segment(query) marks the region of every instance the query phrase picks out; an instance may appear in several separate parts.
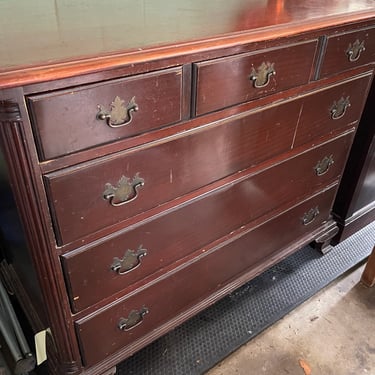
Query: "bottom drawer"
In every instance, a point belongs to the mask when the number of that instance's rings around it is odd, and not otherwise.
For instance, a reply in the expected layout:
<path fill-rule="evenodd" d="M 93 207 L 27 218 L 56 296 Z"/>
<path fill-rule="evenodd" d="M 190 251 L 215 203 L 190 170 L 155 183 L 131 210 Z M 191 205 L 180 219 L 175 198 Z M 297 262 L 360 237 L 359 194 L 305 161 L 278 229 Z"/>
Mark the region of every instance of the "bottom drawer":
<path fill-rule="evenodd" d="M 223 289 L 227 284 L 248 271 L 253 267 L 261 265 L 267 267 L 267 259 L 273 256 L 294 241 L 307 235 L 314 230 L 318 229 L 329 217 L 333 200 L 336 190 L 335 186 L 307 200 L 276 217 L 243 233 L 233 241 L 220 247 L 212 248 L 191 263 L 144 289 L 124 298 L 99 312 L 91 315 L 76 322 L 76 328 L 80 343 L 85 365 L 90 366 L 138 340 L 145 344 L 152 340 L 146 337 L 152 331 L 155 339 L 155 330 L 160 328 L 160 334 L 164 332 L 160 327 L 166 323 L 173 325 L 172 320 L 178 315 L 192 308 L 198 303 Z"/>

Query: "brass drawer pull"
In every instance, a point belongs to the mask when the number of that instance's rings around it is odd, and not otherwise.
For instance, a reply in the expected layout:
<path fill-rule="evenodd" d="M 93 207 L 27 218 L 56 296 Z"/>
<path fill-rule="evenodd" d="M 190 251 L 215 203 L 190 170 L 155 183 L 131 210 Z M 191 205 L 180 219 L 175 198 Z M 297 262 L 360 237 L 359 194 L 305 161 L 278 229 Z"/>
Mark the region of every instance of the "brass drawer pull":
<path fill-rule="evenodd" d="M 144 186 L 144 179 L 140 178 L 138 172 L 131 181 L 127 176 L 122 176 L 118 183 L 116 187 L 109 183 L 105 183 L 105 190 L 103 193 L 103 198 L 109 201 L 111 205 L 115 207 L 123 205 L 131 202 L 135 200 L 138 196 L 138 189 Z"/>
<path fill-rule="evenodd" d="M 319 215 L 319 208 L 317 207 L 313 208 L 312 208 L 307 212 L 306 212 L 302 218 L 302 223 L 303 225 L 307 225 L 313 222 L 315 218 Z"/>
<path fill-rule="evenodd" d="M 364 41 L 360 42 L 358 39 L 353 43 L 354 44 L 350 43 L 346 51 L 346 55 L 347 55 L 350 62 L 354 62 L 359 60 L 360 57 L 362 52 L 365 51 Z"/>
<path fill-rule="evenodd" d="M 112 103 L 111 103 L 109 111 L 105 110 L 101 105 L 98 105 L 99 112 L 97 114 L 97 119 L 102 120 L 106 120 L 107 125 L 112 128 L 116 128 L 124 126 L 130 124 L 133 118 L 133 112 L 136 112 L 140 109 L 135 101 L 135 97 L 132 97 L 127 106 L 124 105 L 125 101 L 118 96 L 117 95 Z"/>
<path fill-rule="evenodd" d="M 325 174 L 329 169 L 330 166 L 334 164 L 333 155 L 329 155 L 331 156 L 326 156 L 320 161 L 317 164 L 314 168 L 315 171 L 317 176 L 321 176 Z"/>
<path fill-rule="evenodd" d="M 263 62 L 258 68 L 256 72 L 253 66 L 249 79 L 254 82 L 253 83 L 254 88 L 263 88 L 267 86 L 268 85 L 270 81 L 270 77 L 276 74 L 276 72 L 274 68 L 274 63 L 267 62 Z"/>
<path fill-rule="evenodd" d="M 338 102 L 335 101 L 332 106 L 330 111 L 331 117 L 331 119 L 336 120 L 341 118 L 345 115 L 347 108 L 351 106 L 349 99 L 350 98 L 349 96 L 345 98 L 343 97 L 341 97 Z"/>
<path fill-rule="evenodd" d="M 144 317 L 149 311 L 147 307 L 143 306 L 140 311 L 134 310 L 132 310 L 129 314 L 127 318 L 120 318 L 118 325 L 118 328 L 123 331 L 127 331 L 132 329 L 142 323 Z"/>
<path fill-rule="evenodd" d="M 122 259 L 115 257 L 111 266 L 111 269 L 119 275 L 124 275 L 137 268 L 140 266 L 142 257 L 147 255 L 147 249 L 143 249 L 141 244 L 138 249 L 135 251 L 128 249 Z"/>

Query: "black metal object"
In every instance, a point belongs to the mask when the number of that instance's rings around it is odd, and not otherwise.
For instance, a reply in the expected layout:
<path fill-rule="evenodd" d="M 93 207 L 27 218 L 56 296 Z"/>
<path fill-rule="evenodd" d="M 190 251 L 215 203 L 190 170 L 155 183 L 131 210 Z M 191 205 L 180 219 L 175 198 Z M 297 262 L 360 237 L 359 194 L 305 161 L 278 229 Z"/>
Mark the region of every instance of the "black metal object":
<path fill-rule="evenodd" d="M 6 290 L 0 279 L 0 332 L 13 358 L 16 367 L 12 370 L 15 375 L 27 374 L 35 368 L 35 358 L 30 349 L 23 332 Z"/>
<path fill-rule="evenodd" d="M 310 247 L 306 247 L 289 257 L 182 325 L 145 348 L 117 366 L 117 375 L 170 375 L 201 375 L 232 352 L 274 323 L 335 279 L 366 258 L 369 254 L 375 242 L 375 222 L 338 245 L 330 252 L 323 256 Z"/>

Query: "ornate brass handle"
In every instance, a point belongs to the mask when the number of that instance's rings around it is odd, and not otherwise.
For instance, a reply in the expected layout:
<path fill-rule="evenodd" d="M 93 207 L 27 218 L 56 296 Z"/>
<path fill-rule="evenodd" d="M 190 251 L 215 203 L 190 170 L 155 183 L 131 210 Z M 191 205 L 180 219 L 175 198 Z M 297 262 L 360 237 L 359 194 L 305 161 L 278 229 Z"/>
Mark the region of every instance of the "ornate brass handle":
<path fill-rule="evenodd" d="M 144 186 L 144 179 L 140 178 L 138 172 L 131 181 L 127 176 L 122 176 L 118 182 L 117 187 L 115 187 L 109 183 L 105 183 L 105 190 L 103 193 L 103 198 L 109 201 L 111 205 L 115 207 L 124 205 L 133 201 L 138 197 L 138 189 Z"/>
<path fill-rule="evenodd" d="M 360 42 L 358 39 L 352 44 L 350 43 L 346 51 L 346 53 L 350 62 L 354 62 L 358 60 L 359 60 L 360 56 L 361 56 L 361 52 L 365 51 L 364 41 Z"/>
<path fill-rule="evenodd" d="M 267 62 L 263 62 L 258 68 L 256 71 L 253 66 L 249 79 L 253 82 L 253 86 L 256 88 L 262 88 L 266 87 L 269 83 L 270 81 L 270 77 L 276 74 L 276 72 L 274 68 L 274 63 Z"/>
<path fill-rule="evenodd" d="M 111 269 L 119 275 L 124 275 L 137 268 L 140 266 L 142 257 L 147 255 L 147 249 L 142 248 L 141 244 L 138 249 L 135 251 L 128 249 L 124 255 L 122 259 L 115 257 L 111 266 Z"/>
<path fill-rule="evenodd" d="M 317 207 L 313 208 L 312 208 L 307 212 L 306 212 L 302 218 L 302 223 L 303 225 L 307 225 L 313 222 L 315 218 L 319 215 L 319 208 Z"/>
<path fill-rule="evenodd" d="M 349 96 L 345 98 L 343 97 L 341 97 L 338 102 L 335 101 L 332 106 L 330 111 L 331 117 L 331 119 L 336 120 L 341 118 L 345 115 L 347 108 L 351 106 L 349 99 L 350 98 Z"/>
<path fill-rule="evenodd" d="M 329 168 L 333 163 L 334 165 L 333 155 L 329 155 L 331 156 L 326 156 L 320 161 L 317 164 L 314 168 L 315 172 L 316 172 L 317 176 L 321 176 L 325 174 L 329 169 Z"/>
<path fill-rule="evenodd" d="M 120 318 L 118 325 L 118 328 L 123 331 L 127 331 L 132 329 L 142 323 L 144 317 L 149 311 L 147 307 L 143 306 L 139 311 L 135 310 L 132 310 L 129 314 L 127 318 Z"/>
<path fill-rule="evenodd" d="M 99 111 L 96 116 L 98 120 L 106 120 L 107 125 L 112 128 L 116 128 L 124 126 L 130 124 L 133 118 L 133 112 L 137 112 L 139 110 L 139 106 L 135 101 L 135 97 L 132 97 L 128 104 L 125 107 L 125 101 L 118 96 L 117 95 L 112 103 L 111 103 L 109 112 L 107 111 L 99 104 L 98 107 Z"/>

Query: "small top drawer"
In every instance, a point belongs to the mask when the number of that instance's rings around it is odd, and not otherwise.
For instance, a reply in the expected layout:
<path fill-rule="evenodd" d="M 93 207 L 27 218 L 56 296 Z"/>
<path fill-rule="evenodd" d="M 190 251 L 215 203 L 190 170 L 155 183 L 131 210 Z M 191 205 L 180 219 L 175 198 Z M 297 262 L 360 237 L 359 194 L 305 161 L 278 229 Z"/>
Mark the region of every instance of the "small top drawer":
<path fill-rule="evenodd" d="M 138 134 L 176 122 L 181 121 L 182 99 L 182 68 L 178 67 L 161 71 L 115 80 L 109 82 L 84 86 L 70 90 L 62 90 L 47 94 L 33 95 L 27 98 L 41 159 L 49 159 Z"/>
<path fill-rule="evenodd" d="M 320 90 L 304 97 L 300 116 L 294 140 L 294 147 L 299 146 L 317 138 L 343 130 L 350 125 L 356 126 L 360 118 L 363 107 L 366 99 L 366 95 L 370 85 L 372 76 L 370 72 L 343 82 Z"/>
<path fill-rule="evenodd" d="M 307 83 L 310 77 L 316 48 L 316 40 L 280 48 L 266 50 L 233 56 L 195 64 L 197 80 L 196 107 L 195 114 L 198 115 L 217 110 L 280 91 Z"/>
<path fill-rule="evenodd" d="M 336 35 L 329 37 L 328 38 L 326 50 L 321 69 L 320 77 L 323 78 L 355 67 L 373 62 L 375 59 L 375 27 L 372 28 L 344 34 Z"/>

